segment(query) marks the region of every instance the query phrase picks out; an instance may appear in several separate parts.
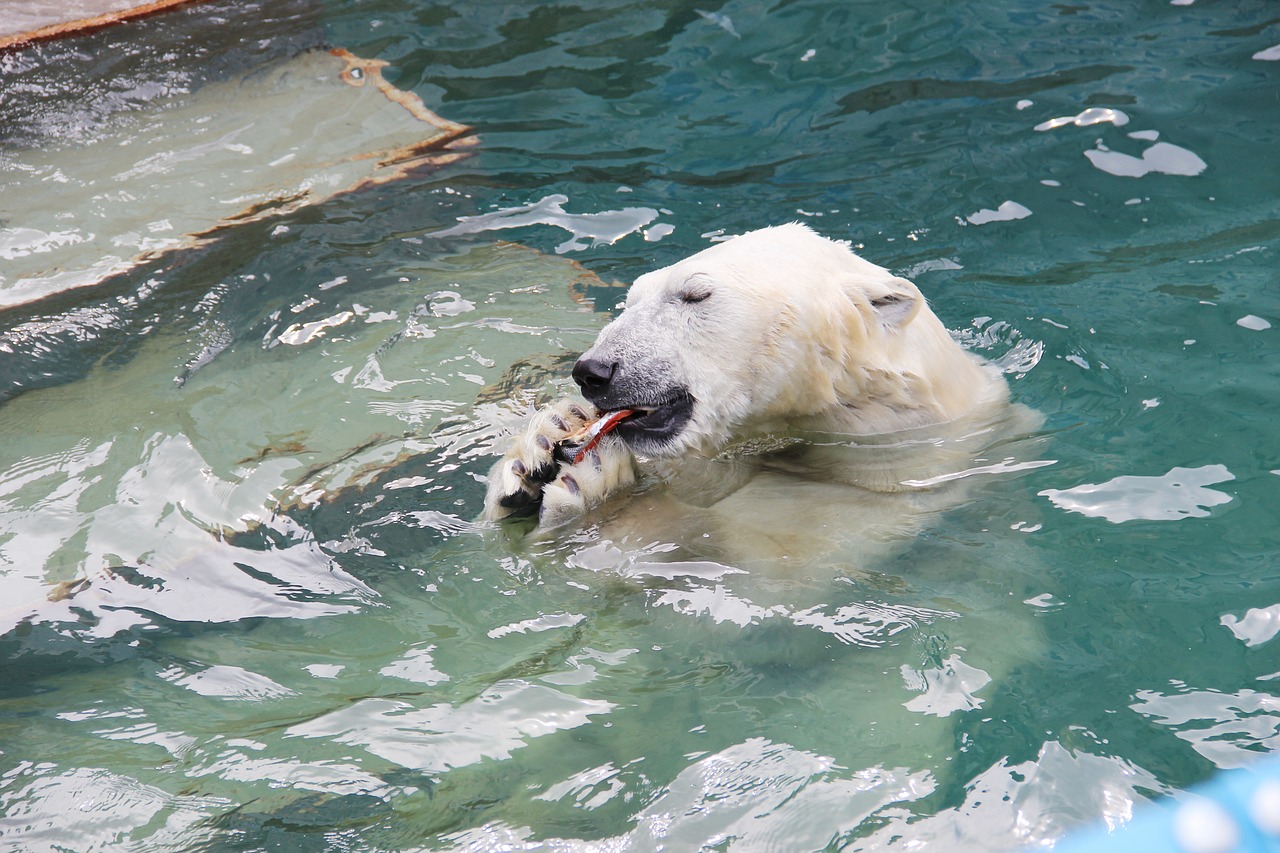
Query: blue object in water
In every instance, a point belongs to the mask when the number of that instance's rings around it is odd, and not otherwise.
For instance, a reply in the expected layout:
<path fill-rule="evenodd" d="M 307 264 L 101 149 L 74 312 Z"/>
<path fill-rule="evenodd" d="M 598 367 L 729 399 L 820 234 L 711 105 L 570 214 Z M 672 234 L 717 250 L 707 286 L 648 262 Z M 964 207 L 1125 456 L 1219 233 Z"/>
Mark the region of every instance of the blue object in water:
<path fill-rule="evenodd" d="M 1124 828 L 1109 832 L 1103 828 L 1091 830 L 1066 840 L 1055 848 L 1060 853 L 1133 853 L 1137 851 L 1167 851 L 1181 853 L 1280 853 L 1280 759 L 1271 759 L 1243 769 L 1224 772 L 1208 783 L 1183 796 L 1164 799 L 1142 811 Z"/>

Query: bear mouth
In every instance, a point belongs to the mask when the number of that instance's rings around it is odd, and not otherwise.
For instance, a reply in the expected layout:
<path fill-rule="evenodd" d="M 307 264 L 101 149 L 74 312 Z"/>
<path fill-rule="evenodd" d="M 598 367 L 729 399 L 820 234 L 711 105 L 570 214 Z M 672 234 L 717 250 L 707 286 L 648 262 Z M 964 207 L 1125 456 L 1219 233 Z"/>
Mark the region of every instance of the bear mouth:
<path fill-rule="evenodd" d="M 634 450 L 641 453 L 659 454 L 674 441 L 692 418 L 694 399 L 687 389 L 680 388 L 658 402 L 638 402 L 616 403 L 603 410 L 607 412 L 629 409 L 635 412 L 617 424 L 613 431 Z"/>

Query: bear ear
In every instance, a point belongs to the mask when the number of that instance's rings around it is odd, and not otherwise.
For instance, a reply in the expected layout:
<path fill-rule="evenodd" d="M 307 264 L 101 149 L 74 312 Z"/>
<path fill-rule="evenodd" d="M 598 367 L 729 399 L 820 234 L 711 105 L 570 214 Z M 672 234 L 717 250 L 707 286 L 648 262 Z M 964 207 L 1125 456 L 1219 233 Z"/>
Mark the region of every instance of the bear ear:
<path fill-rule="evenodd" d="M 913 283 L 900 277 L 889 277 L 865 285 L 865 294 L 876 317 L 885 328 L 899 329 L 907 325 L 919 312 L 924 302 L 923 296 Z"/>

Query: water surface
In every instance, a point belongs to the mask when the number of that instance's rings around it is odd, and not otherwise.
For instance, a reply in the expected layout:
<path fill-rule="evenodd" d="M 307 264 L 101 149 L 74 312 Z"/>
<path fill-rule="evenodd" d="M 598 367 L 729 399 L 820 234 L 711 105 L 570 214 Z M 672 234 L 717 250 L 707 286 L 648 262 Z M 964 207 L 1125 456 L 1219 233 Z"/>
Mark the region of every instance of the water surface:
<path fill-rule="evenodd" d="M 0 59 L 0 229 L 21 225 L 24 151 L 76 153 L 141 114 L 163 120 L 163 103 L 322 45 L 388 61 L 387 78 L 482 139 L 468 160 L 221 235 L 108 280 L 0 312 L 0 840 L 21 849 L 730 849 L 734 850 L 1005 849 L 1045 844 L 1086 823 L 1121 824 L 1146 801 L 1258 759 L 1280 746 L 1276 629 L 1280 575 L 1276 249 L 1280 248 L 1278 27 L 1268 3 L 1005 3 L 957 10 L 943 3 L 412 3 L 390 0 L 251 7 L 200 6 Z M 620 303 L 624 282 L 736 232 L 798 219 L 916 282 L 964 343 L 1004 365 L 1015 400 L 1045 414 L 1024 466 L 979 479 L 965 502 L 867 564 L 835 559 L 795 566 L 703 559 L 662 570 L 664 542 L 643 554 L 593 552 L 590 530 L 567 542 L 534 544 L 473 526 L 495 444 L 529 403 L 566 389 L 567 368 Z"/>

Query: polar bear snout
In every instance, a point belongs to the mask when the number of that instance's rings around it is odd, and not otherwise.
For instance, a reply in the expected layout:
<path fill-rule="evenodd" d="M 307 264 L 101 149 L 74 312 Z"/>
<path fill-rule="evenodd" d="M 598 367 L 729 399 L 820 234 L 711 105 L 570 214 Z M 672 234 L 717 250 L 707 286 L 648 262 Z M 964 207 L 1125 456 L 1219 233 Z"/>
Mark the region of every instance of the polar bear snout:
<path fill-rule="evenodd" d="M 636 452 L 651 455 L 666 455 L 677 451 L 681 443 L 681 436 L 693 417 L 694 397 L 686 386 L 665 380 L 670 374 L 670 366 L 655 364 L 652 359 L 641 359 L 629 368 L 619 361 L 588 352 L 577 361 L 571 374 L 586 399 L 602 412 L 630 410 L 634 413 L 618 424 L 614 432 Z"/>
<path fill-rule="evenodd" d="M 607 394 L 613 377 L 617 370 L 618 365 L 616 361 L 608 361 L 583 355 L 576 363 L 572 371 L 572 377 L 584 394 L 590 399 Z"/>

